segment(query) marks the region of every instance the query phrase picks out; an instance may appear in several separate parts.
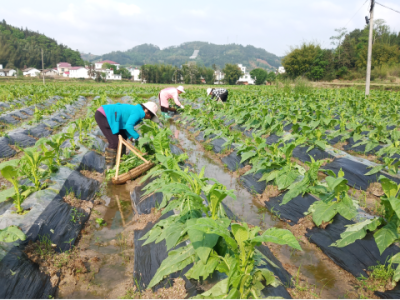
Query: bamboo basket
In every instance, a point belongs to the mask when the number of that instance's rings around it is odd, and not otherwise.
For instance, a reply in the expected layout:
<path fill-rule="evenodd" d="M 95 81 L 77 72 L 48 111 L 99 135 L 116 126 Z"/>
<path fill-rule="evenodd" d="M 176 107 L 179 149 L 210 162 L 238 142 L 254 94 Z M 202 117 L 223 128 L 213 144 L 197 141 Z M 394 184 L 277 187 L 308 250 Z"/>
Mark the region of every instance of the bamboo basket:
<path fill-rule="evenodd" d="M 125 183 L 126 181 L 134 179 L 138 177 L 148 170 L 155 166 L 155 164 L 149 161 L 144 158 L 144 154 L 138 149 L 129 143 L 119 135 L 119 140 L 117 153 L 116 170 L 116 175 L 112 179 L 112 183 L 116 185 Z M 125 145 L 129 149 L 145 163 L 123 174 L 119 175 L 119 171 L 120 161 L 122 149 L 122 145 Z"/>

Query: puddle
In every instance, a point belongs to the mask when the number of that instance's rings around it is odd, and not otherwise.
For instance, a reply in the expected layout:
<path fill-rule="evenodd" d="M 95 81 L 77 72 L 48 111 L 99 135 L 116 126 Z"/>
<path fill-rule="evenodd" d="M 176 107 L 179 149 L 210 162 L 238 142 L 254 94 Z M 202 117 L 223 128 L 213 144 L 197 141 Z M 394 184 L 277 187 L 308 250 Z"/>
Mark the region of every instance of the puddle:
<path fill-rule="evenodd" d="M 248 223 L 253 225 L 258 226 L 264 230 L 274 226 L 280 228 L 287 228 L 289 225 L 279 220 L 273 215 L 261 204 L 242 186 L 238 183 L 238 179 L 233 177 L 230 172 L 223 168 L 220 161 L 215 161 L 205 154 L 204 150 L 195 142 L 189 139 L 187 132 L 174 124 L 170 124 L 170 128 L 179 142 L 181 147 L 186 151 L 189 157 L 189 161 L 195 168 L 198 173 L 204 165 L 205 167 L 205 176 L 215 178 L 229 189 L 236 189 L 237 200 L 228 197 L 223 201 L 239 218 Z M 301 244 L 303 251 L 294 251 L 287 246 L 281 246 L 277 245 L 270 249 L 292 275 L 295 276 L 298 269 L 300 267 L 301 277 L 310 285 L 314 285 L 322 298 L 342 298 L 350 290 L 354 290 L 350 284 L 343 276 L 343 271 L 338 267 L 332 271 L 332 261 L 313 245 Z"/>
<path fill-rule="evenodd" d="M 89 274 L 85 274 L 85 278 L 78 278 L 76 284 L 67 288 L 60 286 L 58 293 L 57 298 L 73 298 L 77 299 L 106 298 L 120 298 L 124 296 L 126 289 L 133 286 L 132 276 L 133 268 L 133 238 L 129 234 L 131 233 L 127 228 L 128 223 L 133 219 L 133 212 L 130 197 L 130 190 L 134 188 L 128 184 L 115 186 L 111 184 L 106 184 L 101 198 L 104 202 L 100 205 L 96 205 L 92 211 L 91 219 L 83 231 L 82 236 L 77 245 L 79 253 L 82 257 L 89 257 L 88 261 L 95 259 L 98 263 L 98 268 L 89 266 Z M 95 222 L 97 217 L 103 218 L 106 224 L 101 226 Z"/>

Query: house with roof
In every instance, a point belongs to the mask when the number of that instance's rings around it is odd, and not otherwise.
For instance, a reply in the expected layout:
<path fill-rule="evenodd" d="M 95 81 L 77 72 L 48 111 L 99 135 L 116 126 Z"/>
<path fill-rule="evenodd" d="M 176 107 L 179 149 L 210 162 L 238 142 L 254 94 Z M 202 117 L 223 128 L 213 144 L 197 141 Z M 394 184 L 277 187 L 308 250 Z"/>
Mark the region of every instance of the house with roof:
<path fill-rule="evenodd" d="M 103 64 L 108 63 L 112 65 L 115 65 L 117 70 L 119 70 L 120 66 L 120 64 L 116 62 L 109 60 L 103 60 L 105 61 L 96 62 L 95 65 L 95 69 L 101 69 L 103 68 Z"/>
<path fill-rule="evenodd" d="M 16 76 L 17 73 L 16 70 L 12 69 L 3 69 L 3 65 L 1 64 L 0 64 L 0 77 L 7 77 Z"/>
<path fill-rule="evenodd" d="M 39 76 L 40 72 L 38 69 L 34 68 L 29 68 L 22 70 L 23 74 L 23 76 L 28 77 L 35 77 Z"/>
<path fill-rule="evenodd" d="M 41 72 L 42 74 L 43 75 L 49 77 L 54 77 L 58 75 L 57 69 L 46 69 Z"/>
<path fill-rule="evenodd" d="M 130 73 L 132 77 L 132 80 L 135 81 L 141 81 L 140 77 L 139 79 L 140 73 L 140 69 L 136 68 L 138 67 L 132 68 L 134 67 L 130 67 L 126 69 L 130 72 Z"/>
<path fill-rule="evenodd" d="M 241 64 L 238 64 L 238 66 L 241 70 L 243 74 L 238 80 L 236 83 L 237 84 L 249 85 L 254 85 L 255 83 L 255 79 L 252 78 L 249 72 L 246 72 L 246 67 Z"/>
<path fill-rule="evenodd" d="M 65 62 L 61 62 L 57 64 L 57 69 L 58 75 L 62 75 L 65 73 L 63 72 L 68 72 L 71 67 L 72 67 L 70 63 Z"/>
<path fill-rule="evenodd" d="M 69 78 L 89 78 L 88 69 L 84 67 L 80 66 L 76 66 L 78 67 L 70 67 L 69 70 Z"/>

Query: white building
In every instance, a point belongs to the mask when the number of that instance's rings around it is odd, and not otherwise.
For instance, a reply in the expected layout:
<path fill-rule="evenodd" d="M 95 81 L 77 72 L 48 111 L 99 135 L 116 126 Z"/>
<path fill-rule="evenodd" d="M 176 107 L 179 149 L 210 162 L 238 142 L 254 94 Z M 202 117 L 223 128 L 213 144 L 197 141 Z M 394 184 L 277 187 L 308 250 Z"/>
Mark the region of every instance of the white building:
<path fill-rule="evenodd" d="M 16 70 L 12 69 L 4 69 L 3 70 L 2 65 L 0 65 L 1 69 L 0 67 L 0 77 L 9 77 L 16 76 L 17 73 Z"/>
<path fill-rule="evenodd" d="M 1 63 L 0 65 L 0 69 L 3 69 L 3 65 Z"/>
<path fill-rule="evenodd" d="M 286 73 L 285 72 L 285 68 L 282 66 L 279 67 L 277 72 L 280 74 Z"/>
<path fill-rule="evenodd" d="M 23 71 L 23 76 L 30 77 L 34 77 L 39 76 L 40 72 L 38 69 L 34 68 L 28 68 L 24 70 Z"/>
<path fill-rule="evenodd" d="M 44 73 L 44 76 L 53 77 L 57 75 L 58 75 L 57 69 L 46 69 L 42 71 L 42 76 Z"/>
<path fill-rule="evenodd" d="M 225 74 L 220 71 L 214 71 L 215 80 L 214 84 L 223 84 L 224 75 Z"/>
<path fill-rule="evenodd" d="M 89 78 L 88 71 L 89 70 L 84 67 L 83 67 L 77 66 L 79 67 L 70 67 L 69 70 L 69 78 Z"/>
<path fill-rule="evenodd" d="M 58 75 L 62 75 L 65 73 L 63 72 L 68 72 L 71 67 L 72 67 L 71 64 L 70 64 L 66 62 L 61 62 L 57 64 L 57 69 Z"/>
<path fill-rule="evenodd" d="M 245 68 L 242 64 L 238 64 L 238 66 L 241 70 L 243 74 L 238 80 L 236 84 L 253 85 L 255 84 L 255 79 L 251 78 L 251 76 L 249 72 L 246 72 L 246 66 Z"/>
<path fill-rule="evenodd" d="M 112 65 L 115 65 L 117 70 L 119 70 L 120 66 L 120 64 L 116 62 L 108 60 L 103 60 L 105 61 L 97 62 L 95 64 L 95 69 L 102 69 L 104 63 L 108 63 Z"/>
<path fill-rule="evenodd" d="M 141 79 L 139 79 L 140 73 L 140 69 L 131 67 L 126 69 L 130 72 L 130 73 L 132 77 L 132 80 L 135 81 L 141 81 Z"/>

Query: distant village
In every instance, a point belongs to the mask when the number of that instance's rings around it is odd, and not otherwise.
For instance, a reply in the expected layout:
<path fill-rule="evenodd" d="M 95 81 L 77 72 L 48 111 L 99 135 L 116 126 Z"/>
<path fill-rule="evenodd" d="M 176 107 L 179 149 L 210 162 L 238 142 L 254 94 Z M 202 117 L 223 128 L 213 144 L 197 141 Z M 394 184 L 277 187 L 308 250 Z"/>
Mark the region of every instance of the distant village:
<path fill-rule="evenodd" d="M 63 62 L 58 63 L 56 68 L 41 70 L 34 68 L 28 68 L 21 70 L 24 77 L 37 77 L 41 76 L 59 78 L 61 77 L 75 79 L 95 79 L 97 72 L 101 73 L 105 80 L 122 80 L 121 74 L 115 74 L 113 68 L 103 68 L 104 64 L 115 66 L 117 71 L 122 66 L 118 63 L 110 60 L 106 60 L 94 63 L 94 68 L 91 73 L 91 68 L 88 66 L 73 66 L 69 63 Z M 250 74 L 242 64 L 237 64 L 243 74 L 238 80 L 236 84 L 249 85 L 254 85 L 255 81 Z M 132 76 L 131 80 L 133 81 L 146 83 L 140 77 L 140 69 L 136 67 L 128 67 L 127 69 Z M 4 69 L 0 63 L 0 77 L 13 77 L 17 76 L 17 70 L 13 69 Z M 214 84 L 223 84 L 224 74 L 220 71 L 214 71 L 215 79 Z M 284 67 L 280 66 L 275 73 L 280 74 L 285 73 Z M 206 83 L 203 79 L 202 83 Z"/>

